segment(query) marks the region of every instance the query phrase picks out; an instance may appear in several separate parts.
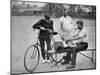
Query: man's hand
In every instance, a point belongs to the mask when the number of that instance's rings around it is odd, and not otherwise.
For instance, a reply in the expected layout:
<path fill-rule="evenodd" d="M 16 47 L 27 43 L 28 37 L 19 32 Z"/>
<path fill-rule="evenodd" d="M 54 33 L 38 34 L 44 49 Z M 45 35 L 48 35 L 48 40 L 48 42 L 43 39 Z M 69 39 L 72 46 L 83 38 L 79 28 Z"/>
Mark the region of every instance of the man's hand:
<path fill-rule="evenodd" d="M 58 32 L 58 34 L 59 34 L 61 39 L 64 41 L 64 37 L 62 36 L 61 32 Z"/>
<path fill-rule="evenodd" d="M 68 43 L 72 41 L 71 40 L 69 39 L 64 42 Z"/>
<path fill-rule="evenodd" d="M 40 27 L 41 30 L 45 30 L 45 28 L 44 27 Z"/>
<path fill-rule="evenodd" d="M 64 42 L 64 39 L 61 35 L 61 38 Z"/>
<path fill-rule="evenodd" d="M 51 33 L 54 31 L 50 30 L 48 31 Z"/>

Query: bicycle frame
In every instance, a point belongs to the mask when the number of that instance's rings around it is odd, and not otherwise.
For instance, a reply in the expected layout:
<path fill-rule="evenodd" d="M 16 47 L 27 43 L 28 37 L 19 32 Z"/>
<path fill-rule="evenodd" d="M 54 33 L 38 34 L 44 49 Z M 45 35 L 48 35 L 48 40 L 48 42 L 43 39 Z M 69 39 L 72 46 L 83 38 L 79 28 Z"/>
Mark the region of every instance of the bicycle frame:
<path fill-rule="evenodd" d="M 40 30 L 37 34 L 38 37 L 36 42 L 35 45 L 36 46 L 38 46 L 39 45 L 40 47 L 39 38 Z M 50 38 L 54 45 L 55 41 L 55 37 L 54 39 L 52 32 L 50 35 Z"/>
<path fill-rule="evenodd" d="M 53 48 L 55 43 L 56 43 L 54 36 L 55 35 L 57 34 L 52 34 L 56 32 L 51 32 L 53 33 L 50 33 L 50 38 L 52 43 L 51 47 L 51 51 L 52 49 L 56 50 Z M 49 53 L 50 56 L 55 63 L 56 61 L 56 64 L 62 61 L 62 58 L 59 62 L 55 60 L 57 60 L 57 53 L 55 51 L 52 55 L 52 52 L 51 54 Z M 40 46 L 39 39 L 40 30 L 37 34 L 38 38 L 37 37 L 37 41 L 35 45 L 36 46 Z M 55 55 L 55 59 L 54 61 L 53 55 Z M 47 52 L 46 51 L 46 53 L 47 53 Z"/>

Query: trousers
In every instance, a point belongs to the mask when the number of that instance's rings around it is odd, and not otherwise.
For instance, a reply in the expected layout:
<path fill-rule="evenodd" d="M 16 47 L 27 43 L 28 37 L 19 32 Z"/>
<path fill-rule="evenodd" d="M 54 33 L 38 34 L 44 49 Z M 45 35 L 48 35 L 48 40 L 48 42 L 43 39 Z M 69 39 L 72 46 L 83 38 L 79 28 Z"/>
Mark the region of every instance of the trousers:
<path fill-rule="evenodd" d="M 51 41 L 50 37 L 39 37 L 39 39 L 41 50 L 41 54 L 44 60 L 46 56 L 45 57 L 46 53 L 47 53 L 47 59 L 49 59 L 48 50 L 51 50 Z M 45 41 L 47 45 L 47 52 L 45 50 Z"/>
<path fill-rule="evenodd" d="M 88 48 L 88 43 L 86 42 L 82 42 L 78 43 L 76 47 L 58 47 L 57 51 L 58 53 L 62 53 L 67 52 L 66 56 L 64 56 L 64 60 L 67 61 L 71 61 L 72 66 L 73 65 L 77 64 L 76 63 L 77 52 L 85 50 Z"/>

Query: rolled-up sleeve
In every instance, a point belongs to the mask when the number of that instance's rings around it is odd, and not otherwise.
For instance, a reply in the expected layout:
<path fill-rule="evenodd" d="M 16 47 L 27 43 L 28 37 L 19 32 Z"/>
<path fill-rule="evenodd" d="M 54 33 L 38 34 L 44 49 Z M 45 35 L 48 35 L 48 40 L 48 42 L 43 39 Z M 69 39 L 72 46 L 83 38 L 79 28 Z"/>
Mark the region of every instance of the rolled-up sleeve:
<path fill-rule="evenodd" d="M 41 24 L 41 20 L 40 20 L 31 27 L 35 29 L 40 29 Z"/>

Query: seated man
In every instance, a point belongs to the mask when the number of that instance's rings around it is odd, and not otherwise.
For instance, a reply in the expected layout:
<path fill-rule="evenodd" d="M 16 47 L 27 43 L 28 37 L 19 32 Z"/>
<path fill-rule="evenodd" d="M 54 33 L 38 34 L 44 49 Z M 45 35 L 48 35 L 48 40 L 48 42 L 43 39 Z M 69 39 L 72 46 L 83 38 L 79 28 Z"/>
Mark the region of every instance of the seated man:
<path fill-rule="evenodd" d="M 70 54 L 68 55 L 71 56 L 71 60 L 70 58 L 71 63 L 69 67 L 67 68 L 74 68 L 76 64 L 76 60 L 77 52 L 84 50 L 86 50 L 88 47 L 87 35 L 86 31 L 83 27 L 83 21 L 77 21 L 78 28 L 77 26 L 78 31 L 77 35 L 74 36 L 70 39 L 65 42 L 69 44 L 69 46 L 67 47 L 58 47 L 57 50 L 58 53 L 62 52 L 66 52 Z M 72 53 L 72 57 L 71 55 Z M 72 45 L 71 46 L 71 44 L 72 44 Z M 66 60 L 67 60 L 67 59 L 66 58 Z"/>

